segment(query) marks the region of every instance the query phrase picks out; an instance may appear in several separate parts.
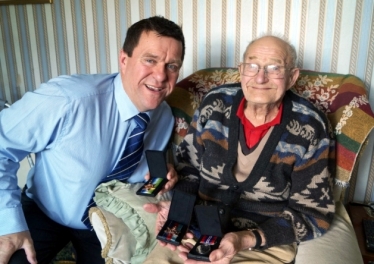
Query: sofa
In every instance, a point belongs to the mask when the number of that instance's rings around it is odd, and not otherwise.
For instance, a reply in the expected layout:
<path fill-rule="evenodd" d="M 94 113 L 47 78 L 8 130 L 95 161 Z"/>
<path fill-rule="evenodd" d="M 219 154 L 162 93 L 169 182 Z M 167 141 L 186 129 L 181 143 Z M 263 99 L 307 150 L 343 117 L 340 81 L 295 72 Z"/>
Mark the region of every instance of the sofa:
<path fill-rule="evenodd" d="M 354 184 L 358 177 L 357 170 L 359 159 L 367 143 L 368 136 L 374 127 L 374 115 L 369 104 L 365 87 L 362 81 L 357 76 L 313 71 L 301 70 L 299 78 L 292 89 L 295 93 L 308 99 L 327 115 L 335 132 L 337 142 L 336 147 L 336 172 L 334 188 L 334 199 L 336 203 L 336 214 L 330 229 L 326 234 L 319 238 L 299 244 L 295 264 L 315 264 L 328 263 L 359 264 L 363 261 L 353 227 L 345 206 L 353 198 Z M 95 195 L 98 206 L 90 210 L 90 219 L 102 245 L 102 256 L 106 259 L 106 263 L 141 263 L 156 242 L 152 223 L 155 221 L 155 215 L 145 213 L 140 205 L 144 202 L 157 201 L 150 199 L 139 201 L 137 206 L 133 206 L 117 191 L 126 188 L 118 182 L 109 188 L 105 186 L 99 187 Z M 175 127 L 170 142 L 169 161 L 173 163 L 173 152 L 186 134 L 190 121 L 195 110 L 208 90 L 225 83 L 239 82 L 240 78 L 237 68 L 207 68 L 195 72 L 179 81 L 173 93 L 167 98 L 167 102 L 170 106 L 175 117 Z M 57 256 L 55 263 L 74 263 L 74 254 L 70 245 Z M 137 226 L 127 226 L 128 218 L 136 218 Z M 70 256 L 69 262 L 62 260 L 64 255 Z M 128 249 L 130 243 L 132 248 Z"/>

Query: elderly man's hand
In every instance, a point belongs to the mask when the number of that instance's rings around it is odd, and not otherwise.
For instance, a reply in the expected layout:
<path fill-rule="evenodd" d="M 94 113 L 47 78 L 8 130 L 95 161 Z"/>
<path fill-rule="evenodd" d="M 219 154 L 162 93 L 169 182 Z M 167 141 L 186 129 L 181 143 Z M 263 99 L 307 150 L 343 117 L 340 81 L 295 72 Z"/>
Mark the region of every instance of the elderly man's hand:
<path fill-rule="evenodd" d="M 0 236 L 0 264 L 4 264 L 8 263 L 10 258 L 14 252 L 20 249 L 24 249 L 28 260 L 32 264 L 37 264 L 36 255 L 31 237 L 29 231 L 24 231 L 22 232 Z"/>
<path fill-rule="evenodd" d="M 229 264 L 235 255 L 242 247 L 240 234 L 236 232 L 232 232 L 226 234 L 221 241 L 218 249 L 212 251 L 209 257 L 210 262 L 213 264 Z M 185 243 L 187 244 L 178 247 L 179 252 L 180 250 L 179 256 L 183 259 L 185 264 L 197 264 L 201 263 L 202 264 L 207 262 L 192 260 L 194 259 L 188 259 L 187 256 L 188 252 L 192 249 L 193 245 L 189 243 Z"/>
<path fill-rule="evenodd" d="M 160 194 L 162 194 L 169 191 L 174 187 L 178 180 L 178 176 L 176 171 L 175 170 L 173 165 L 172 164 L 168 164 L 168 172 L 167 177 L 168 181 L 160 192 Z"/>
<path fill-rule="evenodd" d="M 155 229 L 157 234 L 159 233 L 165 223 L 167 219 L 170 207 L 171 202 L 169 201 L 161 201 L 156 204 L 150 203 L 145 204 L 143 207 L 146 212 L 151 213 L 157 213 L 156 225 Z M 159 240 L 160 245 L 165 246 L 168 244 Z M 172 245 L 168 246 L 173 250 L 177 249 L 176 248 L 176 247 Z"/>
<path fill-rule="evenodd" d="M 158 213 L 158 215 L 156 221 L 156 233 L 159 233 L 165 223 L 167 219 L 170 207 L 171 202 L 169 201 L 161 201 L 156 204 L 150 203 L 146 204 L 143 206 L 144 210 L 148 212 L 149 213 Z M 158 241 L 161 246 L 166 246 L 173 251 L 177 249 L 177 246 L 163 242 L 164 241 Z M 184 238 L 193 238 L 193 234 L 188 232 L 187 233 Z"/>
<path fill-rule="evenodd" d="M 159 195 L 161 195 L 169 191 L 174 187 L 178 180 L 178 176 L 176 171 L 175 170 L 173 165 L 171 164 L 167 164 L 168 169 L 168 173 L 166 176 L 168 180 L 168 182 L 164 185 L 163 189 L 160 190 Z M 145 179 L 147 182 L 150 178 L 150 175 L 149 172 L 146 176 L 145 174 Z"/>

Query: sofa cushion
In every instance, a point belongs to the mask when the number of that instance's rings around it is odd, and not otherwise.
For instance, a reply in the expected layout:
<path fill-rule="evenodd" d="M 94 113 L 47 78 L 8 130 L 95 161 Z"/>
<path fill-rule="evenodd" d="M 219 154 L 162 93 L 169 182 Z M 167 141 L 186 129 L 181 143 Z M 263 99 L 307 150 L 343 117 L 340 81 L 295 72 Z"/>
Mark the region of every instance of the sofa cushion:
<path fill-rule="evenodd" d="M 363 263 L 361 253 L 351 221 L 347 212 L 344 206 L 341 202 L 337 202 L 336 207 L 336 214 L 328 232 L 321 237 L 308 241 L 300 243 L 296 257 L 295 263 L 305 264 L 328 263 L 339 263 L 356 264 Z"/>

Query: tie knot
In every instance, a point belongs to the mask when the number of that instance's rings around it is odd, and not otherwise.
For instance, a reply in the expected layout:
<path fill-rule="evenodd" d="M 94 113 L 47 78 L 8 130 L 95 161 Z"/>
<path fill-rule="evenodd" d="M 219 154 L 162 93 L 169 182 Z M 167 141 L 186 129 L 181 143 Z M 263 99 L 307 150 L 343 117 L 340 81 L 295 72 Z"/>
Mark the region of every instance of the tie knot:
<path fill-rule="evenodd" d="M 150 120 L 148 115 L 145 113 L 139 113 L 138 115 L 134 116 L 134 118 L 136 122 L 141 129 L 145 130 L 149 121 Z"/>

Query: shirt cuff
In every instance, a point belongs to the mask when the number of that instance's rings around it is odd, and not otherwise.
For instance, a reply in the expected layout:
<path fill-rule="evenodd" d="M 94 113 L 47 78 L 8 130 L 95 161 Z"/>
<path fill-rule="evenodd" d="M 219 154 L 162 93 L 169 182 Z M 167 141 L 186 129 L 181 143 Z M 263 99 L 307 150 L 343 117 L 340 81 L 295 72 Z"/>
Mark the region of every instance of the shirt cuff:
<path fill-rule="evenodd" d="M 14 208 L 9 208 L 1 209 L 0 212 L 0 219 L 9 219 L 9 221 L 2 221 L 1 225 L 0 226 L 0 235 L 5 235 L 24 231 L 28 230 L 28 228 L 24 215 L 22 208 L 23 207 L 18 207 Z"/>

